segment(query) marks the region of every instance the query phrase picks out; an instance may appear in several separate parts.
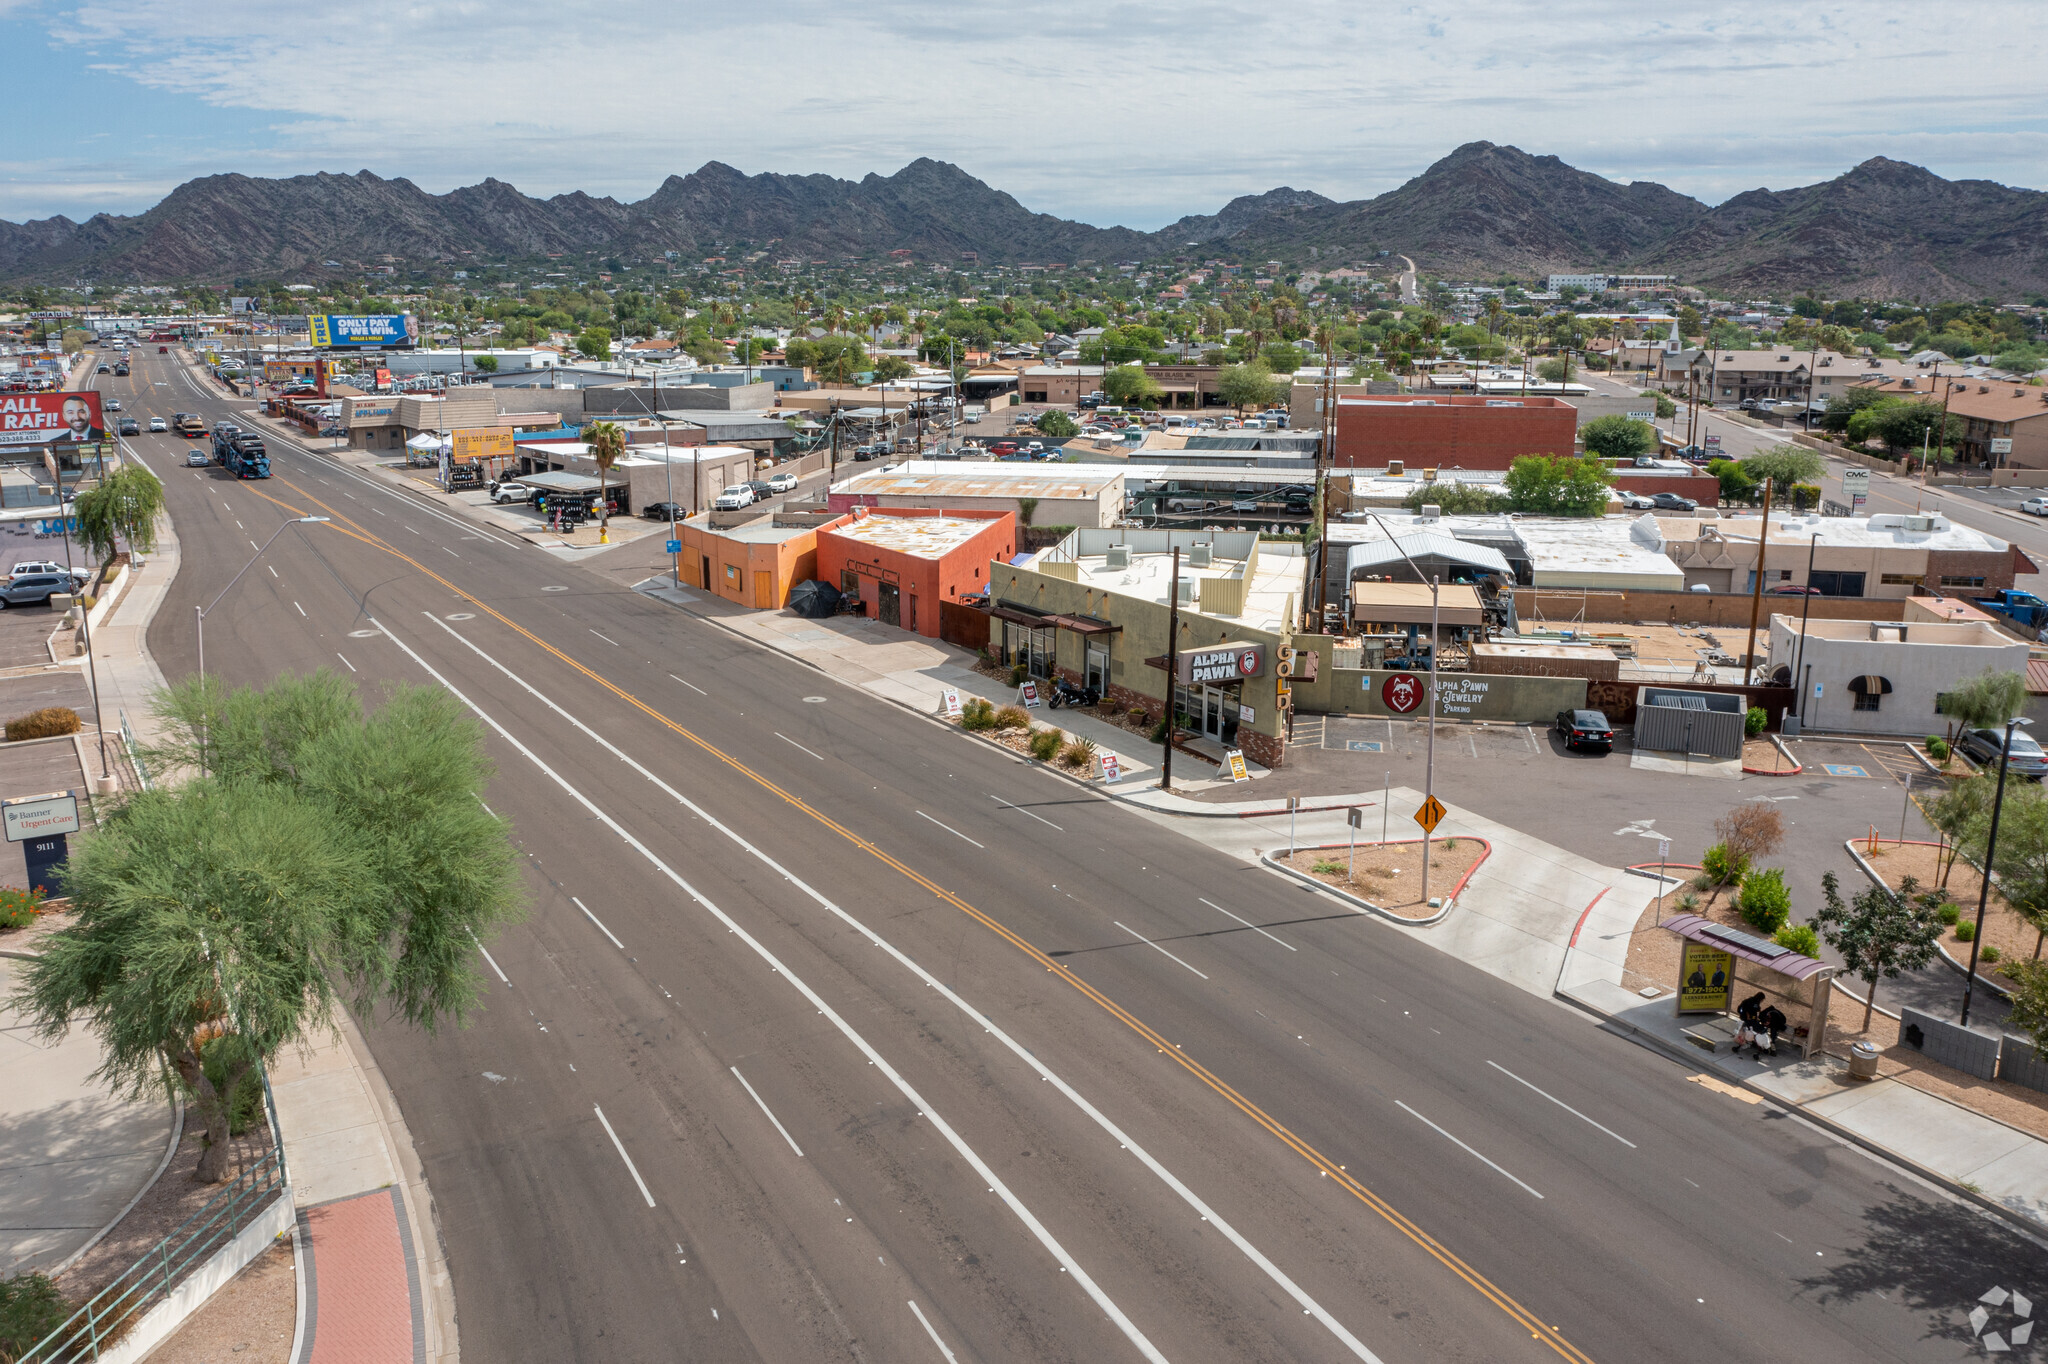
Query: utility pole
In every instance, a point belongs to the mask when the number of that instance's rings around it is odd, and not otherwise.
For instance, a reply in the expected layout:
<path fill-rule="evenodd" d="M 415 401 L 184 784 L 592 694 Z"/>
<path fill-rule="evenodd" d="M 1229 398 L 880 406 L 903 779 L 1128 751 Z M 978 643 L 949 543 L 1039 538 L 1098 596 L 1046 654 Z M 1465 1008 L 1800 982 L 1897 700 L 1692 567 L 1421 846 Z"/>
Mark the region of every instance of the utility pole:
<path fill-rule="evenodd" d="M 1176 702 L 1179 685 L 1178 672 L 1178 590 L 1180 551 L 1177 544 L 1172 549 L 1169 607 L 1169 635 L 1166 658 L 1168 681 L 1162 766 L 1161 790 L 1170 790 Z"/>
<path fill-rule="evenodd" d="M 1334 470 L 1335 394 L 1333 358 L 1334 332 L 1326 326 L 1322 436 L 1317 455 L 1316 492 L 1317 519 L 1315 560 L 1318 569 L 1315 618 L 1310 623 L 1310 631 L 1321 634 L 1328 604 L 1328 578 L 1329 562 L 1327 534 L 1330 474 Z"/>
<path fill-rule="evenodd" d="M 1752 609 L 1744 658 L 1744 684 L 1749 683 L 1753 677 L 1755 665 L 1754 647 L 1759 618 L 1763 585 L 1765 574 L 1772 487 L 1772 479 L 1767 479 L 1765 484 L 1757 564 L 1754 574 Z"/>
<path fill-rule="evenodd" d="M 1805 584 L 1808 590 L 1803 597 L 1803 603 L 1800 638 L 1792 666 L 1792 678 L 1795 691 L 1793 713 L 1804 723 L 1803 697 L 1804 689 L 1799 682 L 1812 597 L 1812 581 L 1818 538 L 1818 531 L 1812 535 L 1810 542 L 1808 571 Z"/>

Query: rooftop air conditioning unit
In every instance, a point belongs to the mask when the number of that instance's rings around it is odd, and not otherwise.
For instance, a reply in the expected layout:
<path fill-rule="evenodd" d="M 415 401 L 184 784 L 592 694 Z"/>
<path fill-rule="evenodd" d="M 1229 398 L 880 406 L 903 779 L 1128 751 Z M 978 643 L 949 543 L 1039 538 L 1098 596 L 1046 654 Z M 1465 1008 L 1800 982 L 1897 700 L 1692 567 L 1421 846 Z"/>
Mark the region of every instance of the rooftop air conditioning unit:
<path fill-rule="evenodd" d="M 1131 564 L 1131 549 L 1129 545 L 1110 545 L 1106 552 L 1106 569 L 1128 569 Z"/>
<path fill-rule="evenodd" d="M 1405 476 L 1405 462 L 1401 460 L 1389 460 L 1386 470 L 1387 477 L 1400 477 Z M 2048 392 L 2044 392 L 2044 398 L 2048 398 Z"/>
<path fill-rule="evenodd" d="M 1426 504 L 1421 507 L 1421 519 L 1425 522 L 1434 522 L 1439 520 L 1441 516 L 1440 506 L 1436 504 Z"/>
<path fill-rule="evenodd" d="M 1194 599 L 1195 587 L 1194 581 L 1183 579 L 1176 584 L 1176 595 L 1179 605 L 1191 605 Z"/>
<path fill-rule="evenodd" d="M 1205 568 L 1213 565 L 1213 545 L 1205 542 L 1192 545 L 1188 557 L 1188 565 L 1193 568 Z"/>

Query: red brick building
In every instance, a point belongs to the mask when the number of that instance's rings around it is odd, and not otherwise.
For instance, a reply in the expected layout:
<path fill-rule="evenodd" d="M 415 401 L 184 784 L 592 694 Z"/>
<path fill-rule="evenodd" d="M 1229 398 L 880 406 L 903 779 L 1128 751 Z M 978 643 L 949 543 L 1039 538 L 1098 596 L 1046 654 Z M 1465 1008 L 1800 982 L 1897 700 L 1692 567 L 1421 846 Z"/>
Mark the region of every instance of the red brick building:
<path fill-rule="evenodd" d="M 820 532 L 817 539 L 817 577 L 862 602 L 867 616 L 936 639 L 941 633 L 941 604 L 986 592 L 988 563 L 1009 558 L 1016 553 L 1015 513 L 1004 511 L 903 508 L 856 508 L 854 519 Z"/>
<path fill-rule="evenodd" d="M 1576 446 L 1577 410 L 1562 399 L 1538 396 L 1493 398 L 1483 396 L 1363 395 L 1338 398 L 1333 458 L 1335 467 L 1382 467 L 1399 460 L 1411 470 L 1425 468 L 1508 469 L 1515 457 L 1533 454 L 1573 454 Z"/>

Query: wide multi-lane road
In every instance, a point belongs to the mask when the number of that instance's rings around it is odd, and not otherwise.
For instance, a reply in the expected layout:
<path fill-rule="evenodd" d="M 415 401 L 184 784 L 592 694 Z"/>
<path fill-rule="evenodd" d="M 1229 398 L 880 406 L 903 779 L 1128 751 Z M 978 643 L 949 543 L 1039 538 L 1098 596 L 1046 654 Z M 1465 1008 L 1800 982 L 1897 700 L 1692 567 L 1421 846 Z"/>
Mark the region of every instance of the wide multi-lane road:
<path fill-rule="evenodd" d="M 390 681 L 446 685 L 477 711 L 499 771 L 482 799 L 511 822 L 526 857 L 532 912 L 476 958 L 488 992 L 471 1026 L 428 1035 L 365 1020 L 427 1170 L 468 1354 L 485 1360 L 1345 1360 L 1954 1359 L 1974 1349 L 1961 1317 L 1992 1282 L 2048 1285 L 2048 1256 L 1997 1225 L 1773 1109 L 1718 1093 L 1589 1021 L 1055 778 L 404 492 L 272 438 L 274 479 L 248 483 L 178 466 L 187 443 L 159 435 L 130 442 L 164 479 L 184 562 L 148 646 L 173 678 L 194 666 L 194 616 L 286 519 L 332 517 L 288 532 L 207 621 L 207 666 L 238 683 L 324 666 L 353 675 L 371 699 Z M 99 380 L 140 416 L 243 410 L 164 358 L 145 356 L 130 380 Z"/>

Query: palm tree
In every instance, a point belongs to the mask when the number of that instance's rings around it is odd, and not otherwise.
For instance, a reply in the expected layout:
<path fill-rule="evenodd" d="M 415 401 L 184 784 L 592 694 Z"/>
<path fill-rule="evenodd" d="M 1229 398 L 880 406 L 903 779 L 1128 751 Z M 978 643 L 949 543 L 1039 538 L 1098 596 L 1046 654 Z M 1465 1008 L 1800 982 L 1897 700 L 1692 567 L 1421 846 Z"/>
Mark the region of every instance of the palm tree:
<path fill-rule="evenodd" d="M 624 454 L 625 440 L 623 429 L 611 422 L 597 422 L 588 427 L 583 438 L 600 473 L 600 509 L 601 519 L 600 544 L 608 544 L 608 501 L 606 495 L 606 479 L 608 472 Z"/>
<path fill-rule="evenodd" d="M 1497 295 L 1486 298 L 1484 306 L 1484 311 L 1487 321 L 1489 339 L 1498 332 L 1504 311 L 1504 306 L 1501 298 Z"/>

